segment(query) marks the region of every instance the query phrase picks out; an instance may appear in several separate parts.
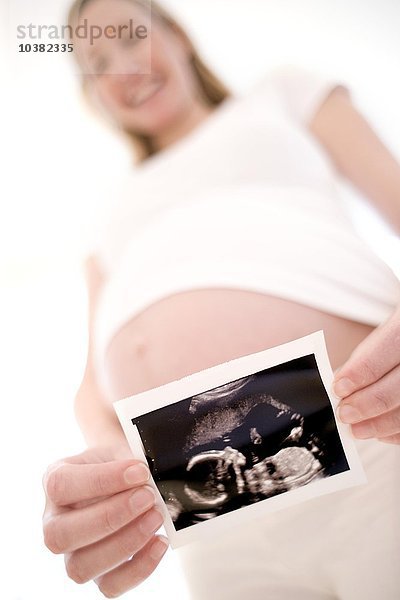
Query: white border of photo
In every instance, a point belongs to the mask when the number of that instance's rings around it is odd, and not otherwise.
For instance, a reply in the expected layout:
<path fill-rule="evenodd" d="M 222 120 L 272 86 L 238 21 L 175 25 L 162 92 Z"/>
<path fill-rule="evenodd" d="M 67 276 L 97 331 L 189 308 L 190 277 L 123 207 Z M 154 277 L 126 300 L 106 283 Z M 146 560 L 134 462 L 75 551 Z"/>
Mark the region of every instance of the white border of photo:
<path fill-rule="evenodd" d="M 177 531 L 166 506 L 153 479 L 149 483 L 154 489 L 164 517 L 164 524 L 172 549 L 188 543 L 250 521 L 254 519 L 316 497 L 366 483 L 367 479 L 354 442 L 349 426 L 341 423 L 336 414 L 336 410 L 339 400 L 332 392 L 333 374 L 328 355 L 323 331 L 319 331 L 285 344 L 226 362 L 193 374 L 183 378 L 115 402 L 114 407 L 134 457 L 146 463 L 145 453 L 139 431 L 131 420 L 140 416 L 186 399 L 235 380 L 301 357 L 314 354 L 322 381 L 332 406 L 338 432 L 349 467 L 346 471 L 324 478 L 318 478 L 303 486 L 288 491 L 208 520 Z"/>

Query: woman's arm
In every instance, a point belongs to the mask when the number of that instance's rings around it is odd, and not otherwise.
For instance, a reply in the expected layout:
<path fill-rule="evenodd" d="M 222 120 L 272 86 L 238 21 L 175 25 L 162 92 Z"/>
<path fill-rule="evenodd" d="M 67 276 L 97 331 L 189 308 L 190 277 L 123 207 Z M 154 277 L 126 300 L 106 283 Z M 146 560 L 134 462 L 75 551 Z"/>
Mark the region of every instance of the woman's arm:
<path fill-rule="evenodd" d="M 373 331 L 355 350 L 349 359 L 335 374 L 334 391 L 342 401 L 339 406 L 339 416 L 343 422 L 351 424 L 354 436 L 362 439 L 375 437 L 386 443 L 400 444 L 400 397 L 399 393 L 400 371 L 400 305 L 392 316 Z M 400 166 L 352 104 L 348 93 L 342 88 L 337 88 L 330 94 L 313 119 L 310 125 L 311 131 L 327 151 L 340 173 L 360 189 L 363 194 L 372 201 L 396 232 L 400 234 Z"/>
<path fill-rule="evenodd" d="M 92 344 L 93 312 L 99 292 L 104 281 L 100 271 L 92 258 L 85 264 L 89 295 L 89 347 L 87 364 L 82 383 L 76 397 L 75 408 L 78 421 L 91 448 L 79 455 L 66 458 L 49 467 L 43 481 L 46 495 L 46 506 L 43 518 L 43 529 L 45 545 L 54 553 L 63 554 L 67 572 L 70 578 L 81 584 L 93 579 L 105 597 L 116 597 L 136 586 L 150 576 L 167 550 L 169 540 L 156 534 L 163 521 L 163 516 L 157 508 L 155 495 L 148 483 L 150 475 L 147 465 L 133 458 L 112 409 L 97 384 L 92 362 Z"/>
<path fill-rule="evenodd" d="M 328 97 L 314 116 L 310 124 L 310 129 L 313 134 L 326 150 L 340 173 L 352 183 L 373 203 L 396 232 L 400 235 L 400 165 L 374 132 L 366 120 L 352 104 L 350 96 L 344 88 L 337 87 Z"/>
<path fill-rule="evenodd" d="M 99 293 L 104 283 L 104 277 L 95 259 L 91 257 L 85 262 L 85 269 L 88 294 L 88 328 L 89 340 L 87 361 L 83 379 L 75 398 L 75 415 L 89 447 L 102 446 L 113 446 L 120 443 L 125 444 L 125 438 L 114 411 L 101 390 L 97 381 L 93 361 L 93 322 L 94 312 Z"/>
<path fill-rule="evenodd" d="M 126 443 L 123 433 L 113 409 L 107 402 L 97 383 L 90 356 L 88 356 L 88 360 L 82 382 L 76 395 L 74 405 L 76 418 L 83 433 L 88 447 L 125 445 Z"/>

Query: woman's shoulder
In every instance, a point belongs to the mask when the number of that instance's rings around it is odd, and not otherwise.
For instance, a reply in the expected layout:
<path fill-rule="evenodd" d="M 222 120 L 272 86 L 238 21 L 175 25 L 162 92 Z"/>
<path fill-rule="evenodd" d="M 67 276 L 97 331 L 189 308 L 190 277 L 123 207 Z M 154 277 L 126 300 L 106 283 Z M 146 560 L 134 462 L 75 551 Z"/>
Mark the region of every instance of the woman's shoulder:
<path fill-rule="evenodd" d="M 303 90 L 320 85 L 325 82 L 330 81 L 334 78 L 332 75 L 319 69 L 314 68 L 310 66 L 302 66 L 295 64 L 281 64 L 266 71 L 260 76 L 256 80 L 252 87 L 253 91 L 259 91 L 263 90 L 267 91 L 284 92 L 288 93 L 297 90 Z"/>
<path fill-rule="evenodd" d="M 343 81 L 332 73 L 308 66 L 301 66 L 293 64 L 284 64 L 271 69 L 262 76 L 252 88 L 252 96 L 262 102 L 273 101 L 278 102 L 288 114 L 297 120 L 306 121 L 310 119 L 322 101 L 337 86 L 348 87 Z"/>

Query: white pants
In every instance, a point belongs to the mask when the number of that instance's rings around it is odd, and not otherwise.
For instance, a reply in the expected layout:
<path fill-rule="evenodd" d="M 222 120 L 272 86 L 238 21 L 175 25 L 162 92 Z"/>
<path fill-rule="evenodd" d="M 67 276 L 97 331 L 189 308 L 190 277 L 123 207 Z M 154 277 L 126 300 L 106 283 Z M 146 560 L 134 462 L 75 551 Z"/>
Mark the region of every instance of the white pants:
<path fill-rule="evenodd" d="M 219 539 L 189 545 L 179 550 L 193 600 L 329 600 L 400 600 L 400 447 L 381 443 L 375 440 L 357 440 L 356 444 L 368 478 L 369 483 L 304 502 L 292 508 L 285 509 L 230 532 Z"/>

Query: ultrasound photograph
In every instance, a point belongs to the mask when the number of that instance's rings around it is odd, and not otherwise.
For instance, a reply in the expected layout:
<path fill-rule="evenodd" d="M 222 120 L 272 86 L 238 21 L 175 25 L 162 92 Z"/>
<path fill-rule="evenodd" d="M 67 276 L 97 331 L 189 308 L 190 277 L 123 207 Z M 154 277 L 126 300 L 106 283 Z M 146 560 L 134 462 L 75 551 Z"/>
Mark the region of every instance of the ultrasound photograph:
<path fill-rule="evenodd" d="M 336 424 L 332 405 L 321 378 L 314 353 L 251 374 L 131 419 L 131 423 L 137 427 L 153 479 L 164 501 L 176 532 L 225 514 L 307 485 L 319 479 L 328 478 L 350 470 Z"/>

